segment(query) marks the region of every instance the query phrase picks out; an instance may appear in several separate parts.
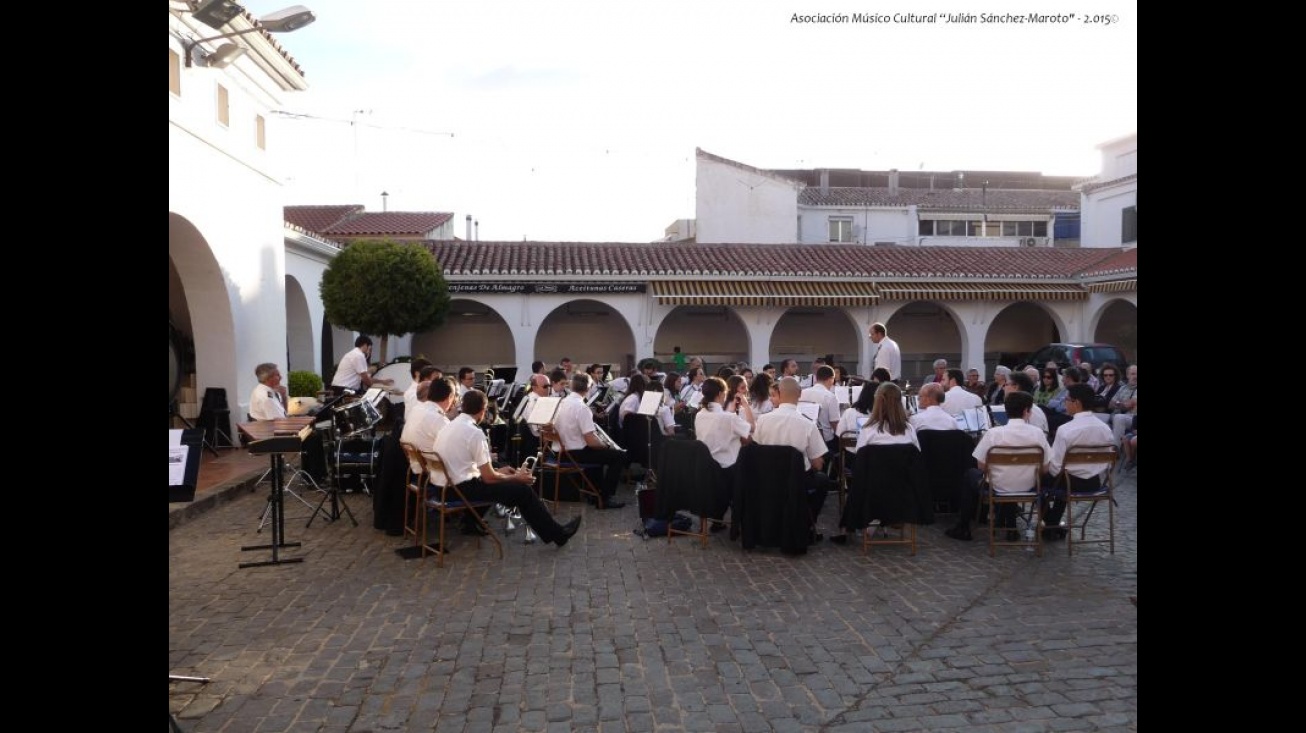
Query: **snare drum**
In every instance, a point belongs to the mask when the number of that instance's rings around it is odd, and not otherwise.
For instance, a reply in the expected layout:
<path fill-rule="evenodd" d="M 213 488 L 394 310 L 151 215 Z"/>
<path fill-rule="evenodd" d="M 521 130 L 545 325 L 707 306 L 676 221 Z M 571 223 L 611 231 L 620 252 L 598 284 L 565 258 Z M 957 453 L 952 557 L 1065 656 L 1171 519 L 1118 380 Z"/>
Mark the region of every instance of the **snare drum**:
<path fill-rule="evenodd" d="M 334 469 L 339 488 L 346 491 L 368 490 L 368 483 L 375 478 L 379 464 L 381 451 L 381 438 L 350 438 L 340 441 L 335 457 Z"/>
<path fill-rule="evenodd" d="M 356 401 L 333 408 L 333 423 L 338 438 L 351 438 L 371 428 L 380 421 L 381 417 L 375 406 L 365 400 Z"/>

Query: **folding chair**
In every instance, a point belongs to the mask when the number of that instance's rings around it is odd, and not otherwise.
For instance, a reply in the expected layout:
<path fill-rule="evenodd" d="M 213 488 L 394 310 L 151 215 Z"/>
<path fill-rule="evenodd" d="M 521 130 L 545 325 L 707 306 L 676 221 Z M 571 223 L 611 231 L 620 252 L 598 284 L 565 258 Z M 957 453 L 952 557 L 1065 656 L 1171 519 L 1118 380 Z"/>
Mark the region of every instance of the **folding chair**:
<path fill-rule="evenodd" d="M 502 543 L 485 522 L 478 510 L 492 508 L 493 501 L 469 501 L 447 476 L 442 459 L 435 452 L 421 452 L 426 470 L 426 497 L 424 503 L 425 511 L 421 512 L 420 540 L 423 558 L 429 552 L 437 553 L 437 567 L 443 567 L 447 538 L 445 529 L 447 517 L 464 512 L 469 513 L 490 539 L 495 543 L 499 558 L 504 559 Z M 438 547 L 430 546 L 428 533 L 429 519 L 432 513 L 438 514 Z M 481 538 L 478 534 L 476 541 L 479 548 Z"/>
<path fill-rule="evenodd" d="M 838 459 L 839 474 L 838 487 L 838 502 L 840 514 L 842 514 L 848 491 L 848 484 L 852 474 L 852 467 L 848 462 L 847 457 L 850 450 L 855 451 L 858 437 L 858 431 L 846 431 L 839 436 L 838 447 L 839 452 Z"/>
<path fill-rule="evenodd" d="M 421 526 L 420 517 L 424 507 L 427 484 L 427 475 L 425 459 L 419 449 L 411 443 L 400 443 L 408 463 L 406 475 L 403 514 L 403 528 L 405 537 L 412 536 L 415 544 L 419 544 L 421 539 Z"/>
<path fill-rule="evenodd" d="M 1068 555 L 1073 555 L 1073 544 L 1109 543 L 1109 553 L 1114 555 L 1114 510 L 1116 503 L 1114 496 L 1113 468 L 1119 452 L 1114 445 L 1080 446 L 1069 449 L 1065 454 L 1061 475 L 1057 478 L 1061 485 L 1056 491 L 1063 492 L 1066 505 L 1067 539 Z M 1107 465 L 1100 488 L 1092 491 L 1074 491 L 1071 487 L 1071 475 L 1067 469 L 1070 465 L 1086 465 L 1090 464 Z M 1106 501 L 1108 506 L 1108 537 L 1089 540 L 1085 538 L 1087 526 L 1097 505 L 1100 501 Z M 1076 525 L 1074 518 L 1074 506 L 1083 503 L 1089 503 L 1089 508 L 1082 521 Z M 1074 540 L 1074 531 L 1077 527 L 1080 532 L 1080 540 Z"/>
<path fill-rule="evenodd" d="M 603 509 L 603 496 L 590 480 L 586 473 L 586 469 L 602 469 L 601 464 L 581 464 L 572 459 L 553 425 L 540 426 L 540 441 L 544 456 L 543 462 L 535 468 L 541 473 L 540 488 L 541 500 L 550 501 L 550 511 L 557 511 L 560 500 L 560 488 L 562 476 L 567 475 L 576 485 L 580 494 L 593 496 L 599 509 Z M 553 497 L 551 501 L 544 498 L 545 488 L 545 477 L 551 473 L 554 478 Z M 559 447 L 556 452 L 553 447 L 555 443 Z"/>
<path fill-rule="evenodd" d="M 902 545 L 909 547 L 913 557 L 917 551 L 917 524 L 933 524 L 933 510 L 922 455 L 915 446 L 908 444 L 867 445 L 858 450 L 854 466 L 851 501 L 858 504 L 845 516 L 845 527 L 853 528 L 865 524 L 862 540 L 863 555 L 868 554 L 871 546 Z M 885 535 L 877 539 L 877 531 L 886 527 L 897 528 L 897 537 Z"/>
<path fill-rule="evenodd" d="M 985 461 L 985 480 L 989 505 L 989 555 L 994 558 L 997 546 L 1033 547 L 1037 556 L 1042 557 L 1042 534 L 1038 526 L 1040 520 L 1039 505 L 1043 495 L 1039 487 L 1044 459 L 1043 448 L 1036 446 L 1004 447 L 996 446 L 989 449 Z M 1013 505 L 1018 508 L 1017 517 L 1026 519 L 1028 528 L 1033 528 L 1033 540 L 997 541 L 996 533 L 1010 528 L 997 528 L 998 507 L 1002 505 Z M 1021 467 L 1028 466 L 1031 488 L 1028 492 L 1010 493 L 996 493 L 992 483 L 992 471 L 998 467 Z"/>
<path fill-rule="evenodd" d="M 658 473 L 661 478 L 658 488 L 656 517 L 668 520 L 667 538 L 669 544 L 676 534 L 699 537 L 702 546 L 706 548 L 710 535 L 709 523 L 729 527 L 730 523 L 713 517 L 726 509 L 719 500 L 722 496 L 720 490 L 723 479 L 722 470 L 706 444 L 698 440 L 671 440 L 662 449 Z M 685 509 L 699 518 L 698 531 L 676 529 L 673 520 L 678 509 Z"/>

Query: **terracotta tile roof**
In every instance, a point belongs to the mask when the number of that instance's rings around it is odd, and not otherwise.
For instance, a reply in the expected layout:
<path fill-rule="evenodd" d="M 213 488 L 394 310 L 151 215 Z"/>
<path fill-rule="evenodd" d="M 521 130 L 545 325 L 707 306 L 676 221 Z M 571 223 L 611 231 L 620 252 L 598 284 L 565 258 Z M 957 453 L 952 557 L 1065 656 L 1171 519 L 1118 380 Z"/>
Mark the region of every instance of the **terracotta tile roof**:
<path fill-rule="evenodd" d="M 1117 258 L 1137 255 L 1117 249 L 978 247 L 867 246 L 838 244 L 774 245 L 749 244 L 426 241 L 427 245 L 441 264 L 446 275 L 456 279 L 522 277 L 530 276 L 641 279 L 700 277 L 766 277 L 868 279 L 928 278 L 933 279 L 1074 280 L 1088 271 L 1097 272 Z"/>
<path fill-rule="evenodd" d="M 446 212 L 360 212 L 330 226 L 324 233 L 333 236 L 383 236 L 388 235 L 423 236 L 452 219 L 454 214 Z"/>
<path fill-rule="evenodd" d="M 323 234 L 333 225 L 348 217 L 363 212 L 364 205 L 297 205 L 283 207 L 283 214 L 285 221 L 308 231 Z"/>
<path fill-rule="evenodd" d="M 1079 274 L 1084 278 L 1098 278 L 1103 276 L 1122 275 L 1137 276 L 1137 247 L 1127 249 L 1122 250 L 1116 249 L 1096 250 L 1102 252 L 1112 252 L 1111 256 L 1105 258 Z"/>
<path fill-rule="evenodd" d="M 1053 209 L 1079 210 L 1080 196 L 1078 192 L 1051 190 L 1020 190 L 967 188 L 960 190 L 899 188 L 896 196 L 890 196 L 888 187 L 830 187 L 825 194 L 817 187 L 809 186 L 799 194 L 798 204 L 810 206 L 915 206 L 922 210 L 1014 212 L 1047 213 Z"/>
<path fill-rule="evenodd" d="M 1113 179 L 1103 180 L 1091 179 L 1080 184 L 1079 188 L 1082 192 L 1087 193 L 1100 189 L 1137 180 L 1137 174 L 1135 173 Z"/>

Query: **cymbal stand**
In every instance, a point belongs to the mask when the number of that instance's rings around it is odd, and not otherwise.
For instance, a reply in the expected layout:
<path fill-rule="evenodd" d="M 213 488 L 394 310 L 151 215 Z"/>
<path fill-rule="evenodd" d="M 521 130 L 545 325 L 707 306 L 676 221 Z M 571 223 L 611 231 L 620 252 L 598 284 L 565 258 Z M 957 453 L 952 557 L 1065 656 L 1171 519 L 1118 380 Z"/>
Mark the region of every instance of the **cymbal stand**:
<path fill-rule="evenodd" d="M 339 455 L 343 448 L 344 437 L 336 440 L 337 469 L 328 473 L 326 489 L 318 488 L 325 493 L 321 500 L 310 516 L 305 526 L 307 529 L 319 513 L 323 513 L 326 517 L 326 521 L 334 522 L 340 518 L 342 506 L 355 528 L 358 526 L 358 522 L 344 498 L 340 487 Z M 322 509 L 329 498 L 331 505 L 330 512 Z M 362 482 L 365 489 L 366 483 Z"/>

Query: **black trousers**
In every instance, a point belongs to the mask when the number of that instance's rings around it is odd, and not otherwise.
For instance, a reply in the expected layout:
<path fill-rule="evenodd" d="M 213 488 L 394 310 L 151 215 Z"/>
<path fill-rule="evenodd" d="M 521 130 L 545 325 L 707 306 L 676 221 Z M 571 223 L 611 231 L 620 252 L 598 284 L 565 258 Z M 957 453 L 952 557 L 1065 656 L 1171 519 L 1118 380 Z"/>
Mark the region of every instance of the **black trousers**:
<path fill-rule="evenodd" d="M 598 489 L 606 500 L 614 495 L 620 480 L 621 474 L 628 462 L 627 453 L 608 449 L 596 449 L 588 447 L 578 450 L 568 450 L 568 455 L 574 462 L 582 464 L 597 464 L 603 466 L 602 478 L 598 483 Z"/>
<path fill-rule="evenodd" d="M 1065 510 L 1066 502 L 1063 496 L 1045 498 L 1042 512 L 1046 526 L 1053 526 L 1058 525 Z M 1070 475 L 1071 492 L 1093 492 L 1101 489 L 1101 481 L 1100 476 L 1095 475 L 1088 478 L 1083 478 Z M 1057 488 L 1064 491 L 1064 482 L 1057 476 L 1044 475 L 1044 488 Z"/>
<path fill-rule="evenodd" d="M 459 484 L 458 488 L 469 501 L 484 501 L 500 503 L 513 508 L 519 508 L 523 518 L 545 543 L 552 543 L 561 537 L 562 529 L 529 485 L 513 482 L 486 484 L 479 477 Z"/>
<path fill-rule="evenodd" d="M 828 493 L 835 485 L 835 481 L 822 471 L 811 469 L 805 475 L 804 488 L 807 494 L 809 511 L 811 516 L 811 521 L 814 526 L 819 518 Z"/>

